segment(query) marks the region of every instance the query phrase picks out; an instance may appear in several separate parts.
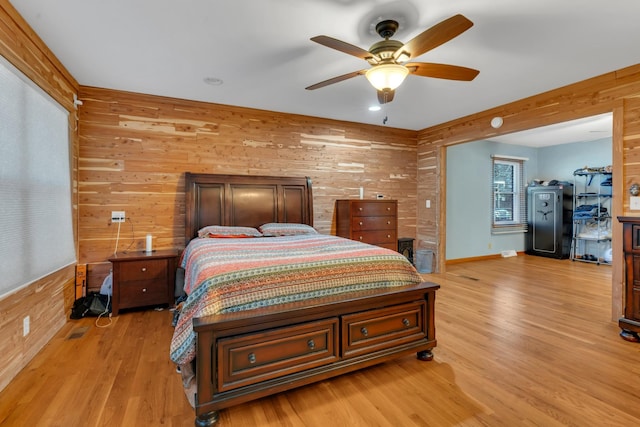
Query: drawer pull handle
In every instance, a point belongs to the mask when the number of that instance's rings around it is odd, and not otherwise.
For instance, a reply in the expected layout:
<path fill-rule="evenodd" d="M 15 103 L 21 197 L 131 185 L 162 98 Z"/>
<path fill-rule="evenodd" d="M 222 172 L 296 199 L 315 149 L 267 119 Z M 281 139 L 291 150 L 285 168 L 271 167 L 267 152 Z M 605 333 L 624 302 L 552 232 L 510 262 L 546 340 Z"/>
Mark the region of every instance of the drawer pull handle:
<path fill-rule="evenodd" d="M 249 363 L 254 364 L 256 361 L 256 357 L 254 353 L 252 352 L 253 353 L 249 353 L 248 358 Z"/>
<path fill-rule="evenodd" d="M 363 240 L 363 236 L 359 236 L 359 240 L 363 241 L 361 240 Z"/>
<path fill-rule="evenodd" d="M 360 206 L 359 211 L 362 211 L 364 209 L 361 207 Z"/>
<path fill-rule="evenodd" d="M 391 223 L 391 221 L 387 221 L 387 224 L 390 225 Z"/>
<path fill-rule="evenodd" d="M 391 234 L 390 236 L 388 233 L 387 238 L 391 238 Z"/>
<path fill-rule="evenodd" d="M 146 267 L 142 267 L 141 270 L 142 272 L 146 272 L 147 271 Z"/>
<path fill-rule="evenodd" d="M 403 325 L 407 327 L 411 326 L 410 325 L 410 321 L 406 318 L 405 317 L 402 321 Z"/>
<path fill-rule="evenodd" d="M 361 225 L 362 227 L 363 223 L 362 220 L 361 222 L 360 220 L 359 225 Z"/>
<path fill-rule="evenodd" d="M 361 331 L 362 335 L 366 337 L 367 335 L 368 337 L 368 332 L 367 328 L 363 327 L 362 326 Z"/>
<path fill-rule="evenodd" d="M 387 211 L 390 211 L 392 209 L 389 207 L 387 207 Z"/>
<path fill-rule="evenodd" d="M 314 350 L 315 348 L 315 343 L 313 339 L 310 339 L 307 343 L 308 346 L 310 350 Z"/>
<path fill-rule="evenodd" d="M 147 289 L 145 288 L 143 288 L 142 291 L 144 293 L 146 293 Z"/>

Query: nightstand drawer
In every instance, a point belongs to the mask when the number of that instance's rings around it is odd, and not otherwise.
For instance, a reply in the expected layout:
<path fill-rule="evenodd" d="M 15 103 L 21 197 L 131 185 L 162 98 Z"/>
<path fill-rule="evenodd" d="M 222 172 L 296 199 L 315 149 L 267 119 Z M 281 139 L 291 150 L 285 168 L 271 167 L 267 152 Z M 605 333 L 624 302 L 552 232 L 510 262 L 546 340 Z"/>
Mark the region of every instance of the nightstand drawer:
<path fill-rule="evenodd" d="M 167 303 L 167 298 L 166 279 L 163 278 L 158 281 L 132 281 L 120 283 L 120 308 L 124 308 L 142 306 Z"/>
<path fill-rule="evenodd" d="M 145 280 L 162 279 L 166 277 L 167 273 L 167 261 L 162 259 L 160 260 L 148 260 L 124 262 L 121 267 L 121 276 L 124 281 L 136 281 Z"/>

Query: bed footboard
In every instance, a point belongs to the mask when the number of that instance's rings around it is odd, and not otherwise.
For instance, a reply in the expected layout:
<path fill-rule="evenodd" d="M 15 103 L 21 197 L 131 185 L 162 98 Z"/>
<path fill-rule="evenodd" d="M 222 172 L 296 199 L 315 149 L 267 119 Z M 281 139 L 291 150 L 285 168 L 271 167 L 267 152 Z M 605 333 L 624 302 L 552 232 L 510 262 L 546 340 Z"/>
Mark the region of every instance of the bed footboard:
<path fill-rule="evenodd" d="M 262 309 L 207 317 L 194 320 L 194 329 L 197 335 L 196 377 L 197 391 L 195 400 L 196 426 L 212 426 L 218 419 L 218 410 L 360 369 L 413 353 L 421 360 L 432 360 L 431 350 L 436 346 L 434 316 L 435 294 L 440 285 L 425 282 L 414 286 L 358 292 L 345 297 L 332 297 Z"/>

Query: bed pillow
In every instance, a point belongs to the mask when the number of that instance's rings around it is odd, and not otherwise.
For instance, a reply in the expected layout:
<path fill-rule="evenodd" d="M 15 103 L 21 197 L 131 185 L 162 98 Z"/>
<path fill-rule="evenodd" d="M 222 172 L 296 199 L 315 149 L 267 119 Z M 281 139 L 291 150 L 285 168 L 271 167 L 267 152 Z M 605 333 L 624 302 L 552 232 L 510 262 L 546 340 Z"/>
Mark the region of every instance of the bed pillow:
<path fill-rule="evenodd" d="M 319 234 L 314 228 L 310 226 L 305 224 L 293 223 L 268 223 L 258 227 L 263 236 L 287 236 L 292 235 L 315 234 Z"/>
<path fill-rule="evenodd" d="M 198 231 L 198 237 L 203 238 L 239 238 L 258 237 L 262 237 L 262 235 L 257 229 L 252 227 L 232 226 L 224 226 L 215 225 L 204 227 Z"/>

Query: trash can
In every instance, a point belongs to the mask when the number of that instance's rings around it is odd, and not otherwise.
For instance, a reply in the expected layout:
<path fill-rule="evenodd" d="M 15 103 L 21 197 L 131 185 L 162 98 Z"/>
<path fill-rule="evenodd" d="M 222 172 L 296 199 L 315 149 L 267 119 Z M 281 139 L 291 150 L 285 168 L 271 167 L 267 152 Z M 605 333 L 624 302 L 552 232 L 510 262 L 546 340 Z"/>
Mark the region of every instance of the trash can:
<path fill-rule="evenodd" d="M 419 273 L 432 273 L 433 269 L 433 257 L 434 253 L 432 250 L 424 249 L 418 249 L 416 252 L 416 268 Z"/>

